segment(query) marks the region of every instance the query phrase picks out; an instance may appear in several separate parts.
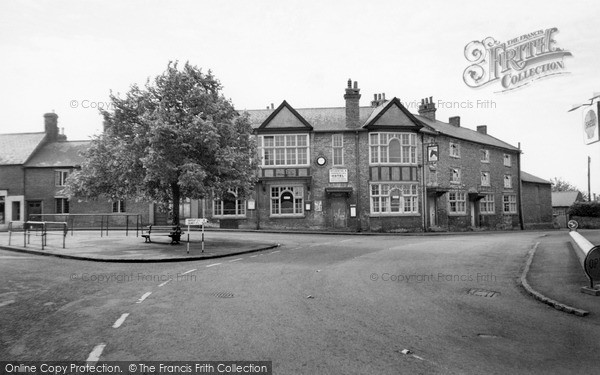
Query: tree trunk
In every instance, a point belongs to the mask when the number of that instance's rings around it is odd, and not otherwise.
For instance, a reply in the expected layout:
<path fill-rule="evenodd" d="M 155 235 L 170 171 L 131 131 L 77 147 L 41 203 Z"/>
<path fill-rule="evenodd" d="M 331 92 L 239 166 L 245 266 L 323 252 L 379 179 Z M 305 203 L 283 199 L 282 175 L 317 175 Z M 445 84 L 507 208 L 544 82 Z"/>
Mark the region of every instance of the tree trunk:
<path fill-rule="evenodd" d="M 173 213 L 172 218 L 173 222 L 171 223 L 174 225 L 179 225 L 179 218 L 180 214 L 179 212 L 180 202 L 180 189 L 178 184 L 176 183 L 172 183 L 174 184 L 171 184 L 173 203 Z"/>

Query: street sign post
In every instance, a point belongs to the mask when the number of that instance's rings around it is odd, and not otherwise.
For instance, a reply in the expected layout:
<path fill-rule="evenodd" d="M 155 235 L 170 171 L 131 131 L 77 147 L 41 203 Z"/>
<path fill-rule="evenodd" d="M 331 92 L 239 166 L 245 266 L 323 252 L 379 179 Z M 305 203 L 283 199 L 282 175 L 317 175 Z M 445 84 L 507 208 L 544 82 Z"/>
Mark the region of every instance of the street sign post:
<path fill-rule="evenodd" d="M 187 252 L 189 255 L 190 245 L 190 238 L 189 240 L 190 232 L 190 226 L 201 226 L 202 230 L 201 239 L 201 249 L 203 253 L 204 251 L 204 224 L 208 222 L 209 221 L 205 218 L 187 218 L 189 219 L 185 219 L 185 225 L 187 225 Z"/>

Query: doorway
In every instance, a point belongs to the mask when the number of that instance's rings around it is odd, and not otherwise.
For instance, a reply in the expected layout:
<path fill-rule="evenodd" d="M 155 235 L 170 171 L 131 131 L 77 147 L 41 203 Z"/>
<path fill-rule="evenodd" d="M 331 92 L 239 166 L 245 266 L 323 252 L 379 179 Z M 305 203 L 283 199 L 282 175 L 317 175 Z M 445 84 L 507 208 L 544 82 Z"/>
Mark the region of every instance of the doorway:
<path fill-rule="evenodd" d="M 42 201 L 38 200 L 36 201 L 28 201 L 27 204 L 27 214 L 28 216 L 23 220 L 28 221 L 41 221 L 43 212 L 42 211 Z"/>
<path fill-rule="evenodd" d="M 335 229 L 340 229 L 347 228 L 347 198 L 346 194 L 331 194 L 331 209 L 332 227 Z"/>

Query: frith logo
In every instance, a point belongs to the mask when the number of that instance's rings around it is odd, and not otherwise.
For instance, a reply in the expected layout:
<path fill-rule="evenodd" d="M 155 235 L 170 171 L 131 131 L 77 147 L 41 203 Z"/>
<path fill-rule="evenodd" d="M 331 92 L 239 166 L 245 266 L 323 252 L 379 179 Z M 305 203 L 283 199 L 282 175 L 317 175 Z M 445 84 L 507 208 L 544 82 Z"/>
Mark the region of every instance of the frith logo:
<path fill-rule="evenodd" d="M 489 36 L 481 41 L 474 41 L 466 45 L 464 52 L 466 59 L 473 64 L 466 68 L 463 74 L 464 81 L 469 87 L 478 88 L 496 81 L 500 83 L 503 89 L 499 91 L 507 91 L 521 87 L 541 78 L 568 73 L 565 69 L 564 58 L 573 54 L 557 47 L 553 35 L 558 31 L 557 27 L 544 30 L 538 30 L 502 43 Z"/>

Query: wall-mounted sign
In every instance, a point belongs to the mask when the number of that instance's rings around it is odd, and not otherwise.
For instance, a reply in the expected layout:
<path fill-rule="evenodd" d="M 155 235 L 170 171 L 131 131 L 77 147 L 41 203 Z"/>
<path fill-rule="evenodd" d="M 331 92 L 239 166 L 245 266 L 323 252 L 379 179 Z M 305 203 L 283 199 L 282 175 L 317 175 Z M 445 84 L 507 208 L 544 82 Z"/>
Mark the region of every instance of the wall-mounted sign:
<path fill-rule="evenodd" d="M 330 169 L 329 172 L 329 182 L 332 183 L 337 183 L 348 182 L 348 170 L 346 169 Z"/>
<path fill-rule="evenodd" d="M 598 117 L 600 109 L 600 100 L 588 108 L 584 107 L 583 116 L 584 138 L 585 144 L 591 144 L 600 141 L 599 121 Z"/>
<path fill-rule="evenodd" d="M 439 148 L 437 144 L 431 144 L 427 146 L 427 161 L 430 162 L 437 162 L 439 159 Z"/>
<path fill-rule="evenodd" d="M 321 156 L 319 156 L 316 160 L 317 165 L 319 166 L 323 166 L 327 163 L 327 159 L 325 157 Z"/>
<path fill-rule="evenodd" d="M 248 210 L 255 210 L 255 201 L 254 199 L 250 199 L 248 200 L 247 201 L 247 206 Z"/>

